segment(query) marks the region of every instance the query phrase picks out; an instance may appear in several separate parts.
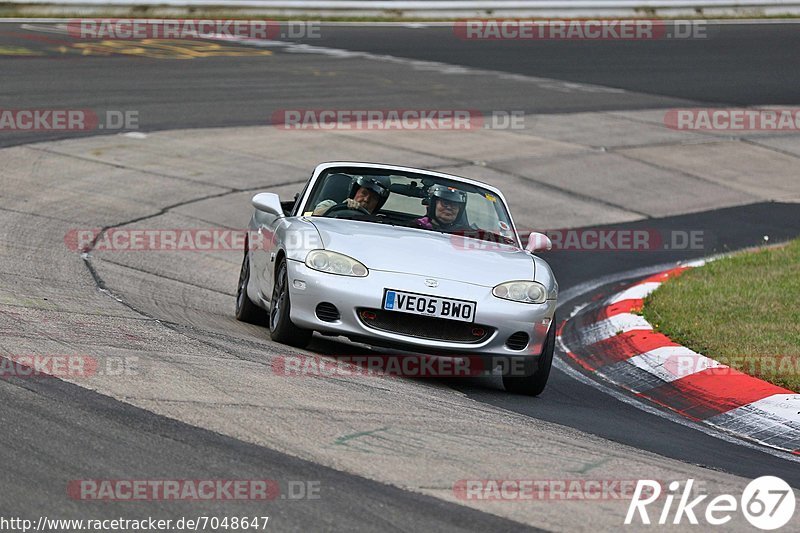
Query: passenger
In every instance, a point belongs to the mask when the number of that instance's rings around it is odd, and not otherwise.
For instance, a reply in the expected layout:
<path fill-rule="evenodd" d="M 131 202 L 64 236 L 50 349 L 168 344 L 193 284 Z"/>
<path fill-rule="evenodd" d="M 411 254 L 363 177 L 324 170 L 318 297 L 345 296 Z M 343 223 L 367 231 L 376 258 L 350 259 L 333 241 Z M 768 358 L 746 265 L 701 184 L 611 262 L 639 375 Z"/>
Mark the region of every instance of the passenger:
<path fill-rule="evenodd" d="M 426 216 L 415 220 L 416 225 L 423 228 L 450 231 L 461 229 L 469 229 L 465 221 L 467 194 L 463 191 L 443 185 L 434 185 L 429 190 L 427 198 L 424 202 L 427 206 Z"/>

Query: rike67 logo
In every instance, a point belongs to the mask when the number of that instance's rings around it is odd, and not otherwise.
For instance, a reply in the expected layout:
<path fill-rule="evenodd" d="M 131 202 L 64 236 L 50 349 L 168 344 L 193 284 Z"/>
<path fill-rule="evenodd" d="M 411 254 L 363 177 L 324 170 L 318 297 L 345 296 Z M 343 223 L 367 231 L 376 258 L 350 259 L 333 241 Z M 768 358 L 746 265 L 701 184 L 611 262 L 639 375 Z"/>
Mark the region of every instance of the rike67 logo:
<path fill-rule="evenodd" d="M 794 515 L 796 500 L 792 488 L 783 479 L 773 476 L 762 476 L 750 482 L 745 488 L 739 499 L 729 494 L 721 494 L 707 501 L 709 494 L 702 494 L 693 498 L 694 479 L 688 479 L 682 489 L 679 481 L 669 482 L 667 495 L 662 495 L 662 486 L 657 480 L 639 480 L 636 487 L 624 521 L 626 525 L 639 522 L 648 526 L 654 522 L 660 525 L 671 524 L 677 525 L 683 523 L 684 518 L 689 524 L 699 525 L 698 516 L 708 524 L 716 526 L 730 522 L 737 513 L 741 512 L 752 526 L 762 530 L 775 530 L 787 525 Z M 663 507 L 659 511 L 654 504 L 649 510 L 657 512 L 652 520 L 647 507 L 663 498 Z M 678 502 L 673 509 L 676 498 Z"/>

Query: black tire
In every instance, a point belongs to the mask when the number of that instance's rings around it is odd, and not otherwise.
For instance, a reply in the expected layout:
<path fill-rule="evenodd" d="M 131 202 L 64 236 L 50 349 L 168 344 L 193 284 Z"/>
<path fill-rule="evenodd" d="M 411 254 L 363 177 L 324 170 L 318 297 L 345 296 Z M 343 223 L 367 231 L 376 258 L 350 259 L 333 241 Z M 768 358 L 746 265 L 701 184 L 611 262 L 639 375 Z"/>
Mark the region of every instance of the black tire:
<path fill-rule="evenodd" d="M 272 340 L 298 348 L 305 348 L 310 342 L 313 332 L 296 326 L 290 321 L 290 311 L 291 307 L 288 284 L 288 276 L 286 262 L 283 258 L 277 266 L 269 316 L 269 325 Z"/>
<path fill-rule="evenodd" d="M 552 365 L 555 343 L 555 337 L 556 321 L 554 317 L 547 335 L 543 349 L 538 361 L 537 369 L 529 375 L 521 376 L 502 376 L 503 384 L 506 391 L 511 393 L 532 396 L 538 396 L 543 392 L 547 383 Z"/>
<path fill-rule="evenodd" d="M 235 315 L 236 319 L 242 321 L 258 325 L 265 326 L 268 324 L 268 315 L 266 311 L 252 302 L 247 294 L 246 288 L 249 281 L 250 270 L 249 251 L 245 251 L 239 277 L 235 311 Z"/>

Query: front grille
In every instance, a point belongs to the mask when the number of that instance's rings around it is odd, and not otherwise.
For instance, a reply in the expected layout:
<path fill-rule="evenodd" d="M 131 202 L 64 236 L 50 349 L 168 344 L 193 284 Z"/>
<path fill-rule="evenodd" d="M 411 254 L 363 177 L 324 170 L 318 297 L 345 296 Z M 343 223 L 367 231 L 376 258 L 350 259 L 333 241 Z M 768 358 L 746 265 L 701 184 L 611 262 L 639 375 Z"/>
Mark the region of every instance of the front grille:
<path fill-rule="evenodd" d="M 488 339 L 495 329 L 482 325 L 446 319 L 375 309 L 357 309 L 360 321 L 366 326 L 383 331 L 425 339 L 466 343 L 478 343 Z"/>
<path fill-rule="evenodd" d="M 529 335 L 524 332 L 516 332 L 510 336 L 506 342 L 506 346 L 510 349 L 515 350 L 522 350 L 526 348 L 529 342 Z"/>
<path fill-rule="evenodd" d="M 340 314 L 338 308 L 334 305 L 328 302 L 324 302 L 317 305 L 315 312 L 317 317 L 321 320 L 327 322 L 334 322 L 340 320 Z"/>

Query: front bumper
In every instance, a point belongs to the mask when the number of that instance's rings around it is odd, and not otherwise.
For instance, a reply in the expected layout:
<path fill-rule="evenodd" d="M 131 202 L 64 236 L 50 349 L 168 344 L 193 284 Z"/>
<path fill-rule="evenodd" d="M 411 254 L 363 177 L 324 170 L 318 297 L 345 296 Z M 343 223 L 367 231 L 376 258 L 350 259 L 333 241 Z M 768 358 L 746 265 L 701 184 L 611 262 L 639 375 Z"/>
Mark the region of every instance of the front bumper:
<path fill-rule="evenodd" d="M 555 312 L 556 300 L 549 300 L 542 304 L 525 304 L 496 298 L 491 293 L 491 288 L 468 283 L 438 278 L 438 287 L 432 288 L 425 285 L 426 276 L 371 270 L 368 276 L 362 278 L 334 275 L 309 269 L 304 263 L 291 260 L 287 262 L 291 305 L 291 319 L 297 326 L 322 332 L 342 335 L 357 341 L 385 346 L 394 346 L 425 353 L 492 355 L 503 356 L 537 356 L 541 354 L 544 342 Z M 356 312 L 360 308 L 381 308 L 385 288 L 409 292 L 477 302 L 475 323 L 492 327 L 495 331 L 479 342 L 458 342 L 426 339 L 372 328 L 363 323 Z M 324 302 L 331 303 L 339 309 L 340 319 L 332 322 L 320 320 L 315 311 L 317 305 Z M 531 337 L 524 349 L 511 349 L 505 345 L 509 337 L 518 332 L 526 332 Z M 295 286 L 295 280 L 304 282 L 305 288 Z M 397 312 L 397 320 L 402 321 L 405 314 Z"/>

